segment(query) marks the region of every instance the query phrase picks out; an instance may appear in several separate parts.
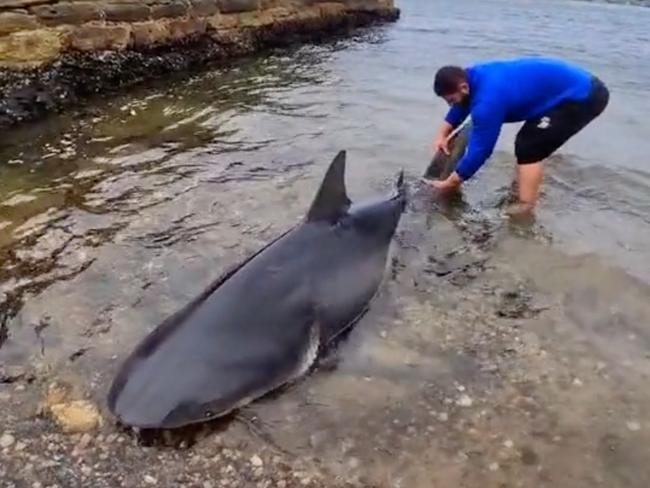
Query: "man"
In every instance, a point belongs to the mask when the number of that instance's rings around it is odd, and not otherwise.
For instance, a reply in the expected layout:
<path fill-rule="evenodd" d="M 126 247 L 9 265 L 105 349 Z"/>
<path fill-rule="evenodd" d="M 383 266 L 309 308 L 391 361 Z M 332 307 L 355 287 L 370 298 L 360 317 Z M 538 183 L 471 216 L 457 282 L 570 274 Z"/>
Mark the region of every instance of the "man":
<path fill-rule="evenodd" d="M 466 69 L 456 66 L 444 66 L 435 74 L 434 89 L 436 95 L 445 99 L 451 107 L 435 139 L 434 148 L 449 154 L 448 136 L 470 114 L 472 127 L 467 151 L 448 178 L 430 182 L 434 187 L 444 192 L 452 191 L 471 178 L 492 154 L 503 123 L 525 121 L 516 138 L 515 151 L 517 162 L 518 211 L 531 211 L 536 206 L 543 177 L 543 161 L 600 114 L 608 104 L 609 94 L 607 87 L 598 78 L 581 68 L 563 61 L 542 57 L 507 60 L 500 60 L 477 64 Z"/>

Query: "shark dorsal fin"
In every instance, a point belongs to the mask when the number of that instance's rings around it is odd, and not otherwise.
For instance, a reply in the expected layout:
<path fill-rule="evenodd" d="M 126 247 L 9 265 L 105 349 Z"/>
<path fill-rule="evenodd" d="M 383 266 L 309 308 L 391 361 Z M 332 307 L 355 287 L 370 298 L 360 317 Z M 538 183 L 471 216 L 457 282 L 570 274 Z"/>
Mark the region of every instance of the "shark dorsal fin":
<path fill-rule="evenodd" d="M 346 213 L 351 203 L 347 195 L 345 185 L 345 173 L 346 151 L 340 151 L 330 165 L 307 215 L 307 221 L 327 221 L 334 222 L 339 218 Z"/>

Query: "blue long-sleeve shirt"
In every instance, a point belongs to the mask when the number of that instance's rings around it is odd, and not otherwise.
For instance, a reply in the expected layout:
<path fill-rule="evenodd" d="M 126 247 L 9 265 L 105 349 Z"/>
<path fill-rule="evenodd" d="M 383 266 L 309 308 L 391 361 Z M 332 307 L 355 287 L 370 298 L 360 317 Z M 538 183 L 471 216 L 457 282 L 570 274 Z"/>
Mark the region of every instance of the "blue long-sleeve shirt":
<path fill-rule="evenodd" d="M 467 68 L 470 91 L 470 107 L 452 106 L 444 119 L 456 128 L 470 113 L 472 118 L 472 128 L 467 151 L 456 167 L 456 171 L 462 180 L 470 179 L 491 155 L 498 139 L 503 123 L 516 122 L 532 119 L 543 114 L 558 103 L 569 100 L 583 100 L 590 95 L 592 75 L 588 71 L 560 60 L 538 57 L 511 60 L 495 61 L 478 64 Z"/>

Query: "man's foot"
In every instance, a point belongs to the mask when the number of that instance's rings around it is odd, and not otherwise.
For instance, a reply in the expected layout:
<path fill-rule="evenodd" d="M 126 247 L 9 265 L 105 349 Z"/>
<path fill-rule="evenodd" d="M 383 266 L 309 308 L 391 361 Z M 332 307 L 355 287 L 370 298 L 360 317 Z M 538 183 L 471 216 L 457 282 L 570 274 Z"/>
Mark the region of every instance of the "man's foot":
<path fill-rule="evenodd" d="M 506 209 L 506 214 L 513 217 L 531 215 L 534 213 L 534 205 L 521 202 L 517 202 L 508 206 Z"/>
<path fill-rule="evenodd" d="M 506 209 L 506 213 L 509 218 L 509 222 L 517 227 L 523 226 L 528 227 L 532 226 L 535 222 L 534 205 L 519 202 L 509 205 Z"/>

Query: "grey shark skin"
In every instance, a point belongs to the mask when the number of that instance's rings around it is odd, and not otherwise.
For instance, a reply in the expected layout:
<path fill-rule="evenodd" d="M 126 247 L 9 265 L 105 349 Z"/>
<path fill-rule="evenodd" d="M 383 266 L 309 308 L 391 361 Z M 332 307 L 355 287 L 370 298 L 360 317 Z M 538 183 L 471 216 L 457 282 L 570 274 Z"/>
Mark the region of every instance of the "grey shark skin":
<path fill-rule="evenodd" d="M 450 143 L 450 154 L 446 155 L 443 151 L 437 151 L 425 172 L 424 177 L 428 179 L 446 179 L 455 169 L 458 162 L 464 155 L 467 147 L 471 130 L 471 120 L 464 126 L 463 126 L 455 136 Z"/>
<path fill-rule="evenodd" d="M 108 409 L 125 425 L 141 428 L 176 428 L 222 416 L 304 375 L 338 335 L 348 330 L 365 311 L 383 279 L 390 244 L 404 210 L 406 198 L 402 172 L 398 178 L 396 195 L 385 200 L 358 206 L 352 204 L 347 195 L 344 180 L 346 154 L 342 150 L 332 162 L 305 219 L 270 243 L 226 275 L 214 282 L 194 300 L 162 323 L 137 346 L 118 371 L 108 395 Z"/>

